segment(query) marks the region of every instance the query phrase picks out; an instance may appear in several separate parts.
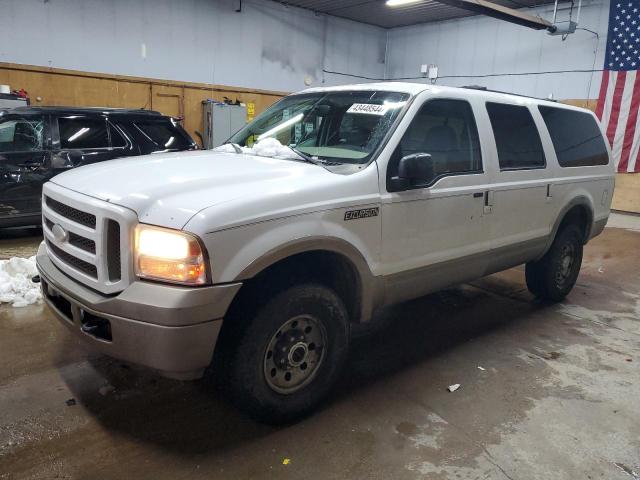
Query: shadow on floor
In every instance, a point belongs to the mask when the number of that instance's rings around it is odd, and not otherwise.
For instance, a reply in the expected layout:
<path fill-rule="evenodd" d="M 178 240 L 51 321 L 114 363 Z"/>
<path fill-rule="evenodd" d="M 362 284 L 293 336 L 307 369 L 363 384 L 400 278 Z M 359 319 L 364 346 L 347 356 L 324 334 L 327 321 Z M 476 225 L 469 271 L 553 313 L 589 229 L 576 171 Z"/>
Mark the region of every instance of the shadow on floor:
<path fill-rule="evenodd" d="M 279 429 L 251 422 L 205 382 L 179 382 L 162 378 L 143 368 L 128 366 L 107 357 L 90 355 L 89 360 L 96 373 L 105 379 L 115 389 L 106 395 L 98 391 L 86 392 L 86 377 L 67 377 L 65 381 L 80 403 L 91 412 L 104 427 L 132 437 L 137 441 L 147 442 L 176 453 L 195 454 L 227 449 L 268 434 Z M 525 320 L 532 313 L 548 307 L 540 303 L 499 296 L 471 286 L 461 286 L 389 308 L 377 315 L 374 327 L 367 332 L 354 338 L 350 357 L 341 381 L 327 404 L 346 398 L 369 384 L 383 381 L 386 377 L 411 366 L 423 364 L 449 350 L 472 339 L 478 339 L 495 331 Z"/>

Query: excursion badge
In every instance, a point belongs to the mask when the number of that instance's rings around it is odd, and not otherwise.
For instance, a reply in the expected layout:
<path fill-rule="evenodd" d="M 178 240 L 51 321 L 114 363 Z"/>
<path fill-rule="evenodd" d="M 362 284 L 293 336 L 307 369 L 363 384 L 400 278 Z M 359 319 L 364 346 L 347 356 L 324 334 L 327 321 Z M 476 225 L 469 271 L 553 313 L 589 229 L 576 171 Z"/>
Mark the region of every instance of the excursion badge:
<path fill-rule="evenodd" d="M 379 207 L 372 207 L 374 208 L 369 208 L 356 210 L 352 210 L 346 211 L 344 217 L 344 221 L 361 219 L 366 218 L 378 216 L 379 212 Z"/>

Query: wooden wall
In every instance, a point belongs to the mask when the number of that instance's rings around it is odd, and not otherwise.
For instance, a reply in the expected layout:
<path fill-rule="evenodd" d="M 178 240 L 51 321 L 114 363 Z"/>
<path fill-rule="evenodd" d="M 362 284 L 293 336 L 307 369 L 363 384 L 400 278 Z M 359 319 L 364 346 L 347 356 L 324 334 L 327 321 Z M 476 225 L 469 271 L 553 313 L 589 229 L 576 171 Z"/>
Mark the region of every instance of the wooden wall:
<path fill-rule="evenodd" d="M 618 173 L 616 176 L 616 183 L 612 207 L 615 210 L 640 214 L 640 174 Z M 569 99 L 561 102 L 589 109 L 595 111 L 598 100 L 591 100 Z"/>
<path fill-rule="evenodd" d="M 202 101 L 208 98 L 221 101 L 225 96 L 254 106 L 256 115 L 286 94 L 282 92 L 255 90 L 225 86 L 182 82 L 94 73 L 5 63 L 0 63 L 0 84 L 8 84 L 13 89 L 25 89 L 29 94 L 32 105 L 94 106 L 138 108 L 157 110 L 165 114 L 182 118 L 185 129 L 199 142 L 196 131 L 202 132 Z"/>

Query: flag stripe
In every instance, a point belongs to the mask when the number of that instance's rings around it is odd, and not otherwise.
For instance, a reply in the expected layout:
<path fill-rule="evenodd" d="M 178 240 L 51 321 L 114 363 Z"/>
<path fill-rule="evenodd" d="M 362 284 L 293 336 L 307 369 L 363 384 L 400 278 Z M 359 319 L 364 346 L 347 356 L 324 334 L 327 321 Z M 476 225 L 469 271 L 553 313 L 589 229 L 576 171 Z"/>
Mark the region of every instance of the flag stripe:
<path fill-rule="evenodd" d="M 611 104 L 611 111 L 607 128 L 607 137 L 612 148 L 614 147 L 615 134 L 617 129 L 623 90 L 625 85 L 627 71 L 620 71 L 618 73 L 615 85 L 613 97 Z M 614 154 L 614 158 L 617 158 Z"/>
<path fill-rule="evenodd" d="M 636 71 L 626 71 L 624 77 L 624 81 L 620 98 L 620 103 L 618 109 L 618 115 L 617 124 L 612 144 L 612 150 L 613 158 L 620 162 L 622 154 L 623 147 L 632 99 L 633 89 L 636 77 Z M 623 168 L 619 165 L 618 164 L 619 169 Z"/>
<path fill-rule="evenodd" d="M 624 138 L 618 171 L 628 171 L 630 153 L 635 139 L 637 144 L 636 127 L 638 116 L 638 109 L 640 105 L 640 75 L 637 75 L 637 71 L 634 71 L 635 75 L 635 79 L 631 88 L 632 94 L 624 135 Z"/>
<path fill-rule="evenodd" d="M 602 121 L 603 117 L 604 106 L 607 95 L 606 95 L 608 88 L 610 73 L 607 69 L 603 73 L 602 78 L 596 112 L 597 117 Z"/>
<path fill-rule="evenodd" d="M 610 77 L 607 88 L 604 104 L 603 121 L 603 125 L 606 132 L 610 121 L 612 105 L 618 73 L 619 72 L 609 72 Z"/>

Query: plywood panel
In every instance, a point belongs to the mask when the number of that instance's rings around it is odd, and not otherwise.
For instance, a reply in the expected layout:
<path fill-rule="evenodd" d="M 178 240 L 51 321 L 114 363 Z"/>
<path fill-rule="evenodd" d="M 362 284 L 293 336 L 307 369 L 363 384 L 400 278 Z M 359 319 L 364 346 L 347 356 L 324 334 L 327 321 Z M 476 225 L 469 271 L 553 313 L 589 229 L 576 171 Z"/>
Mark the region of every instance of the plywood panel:
<path fill-rule="evenodd" d="M 183 124 L 188 132 L 198 141 L 197 131 L 202 131 L 202 101 L 208 98 L 221 101 L 226 97 L 255 105 L 255 114 L 258 114 L 287 93 L 281 92 L 254 90 L 234 87 L 132 77 L 39 67 L 35 66 L 0 63 L 0 84 L 8 84 L 13 89 L 24 88 L 29 94 L 33 105 L 96 106 L 153 109 L 168 115 L 184 118 Z"/>
<path fill-rule="evenodd" d="M 640 213 L 640 174 L 629 173 L 623 174 L 616 174 L 616 185 L 613 198 L 612 209 L 635 213 Z"/>

